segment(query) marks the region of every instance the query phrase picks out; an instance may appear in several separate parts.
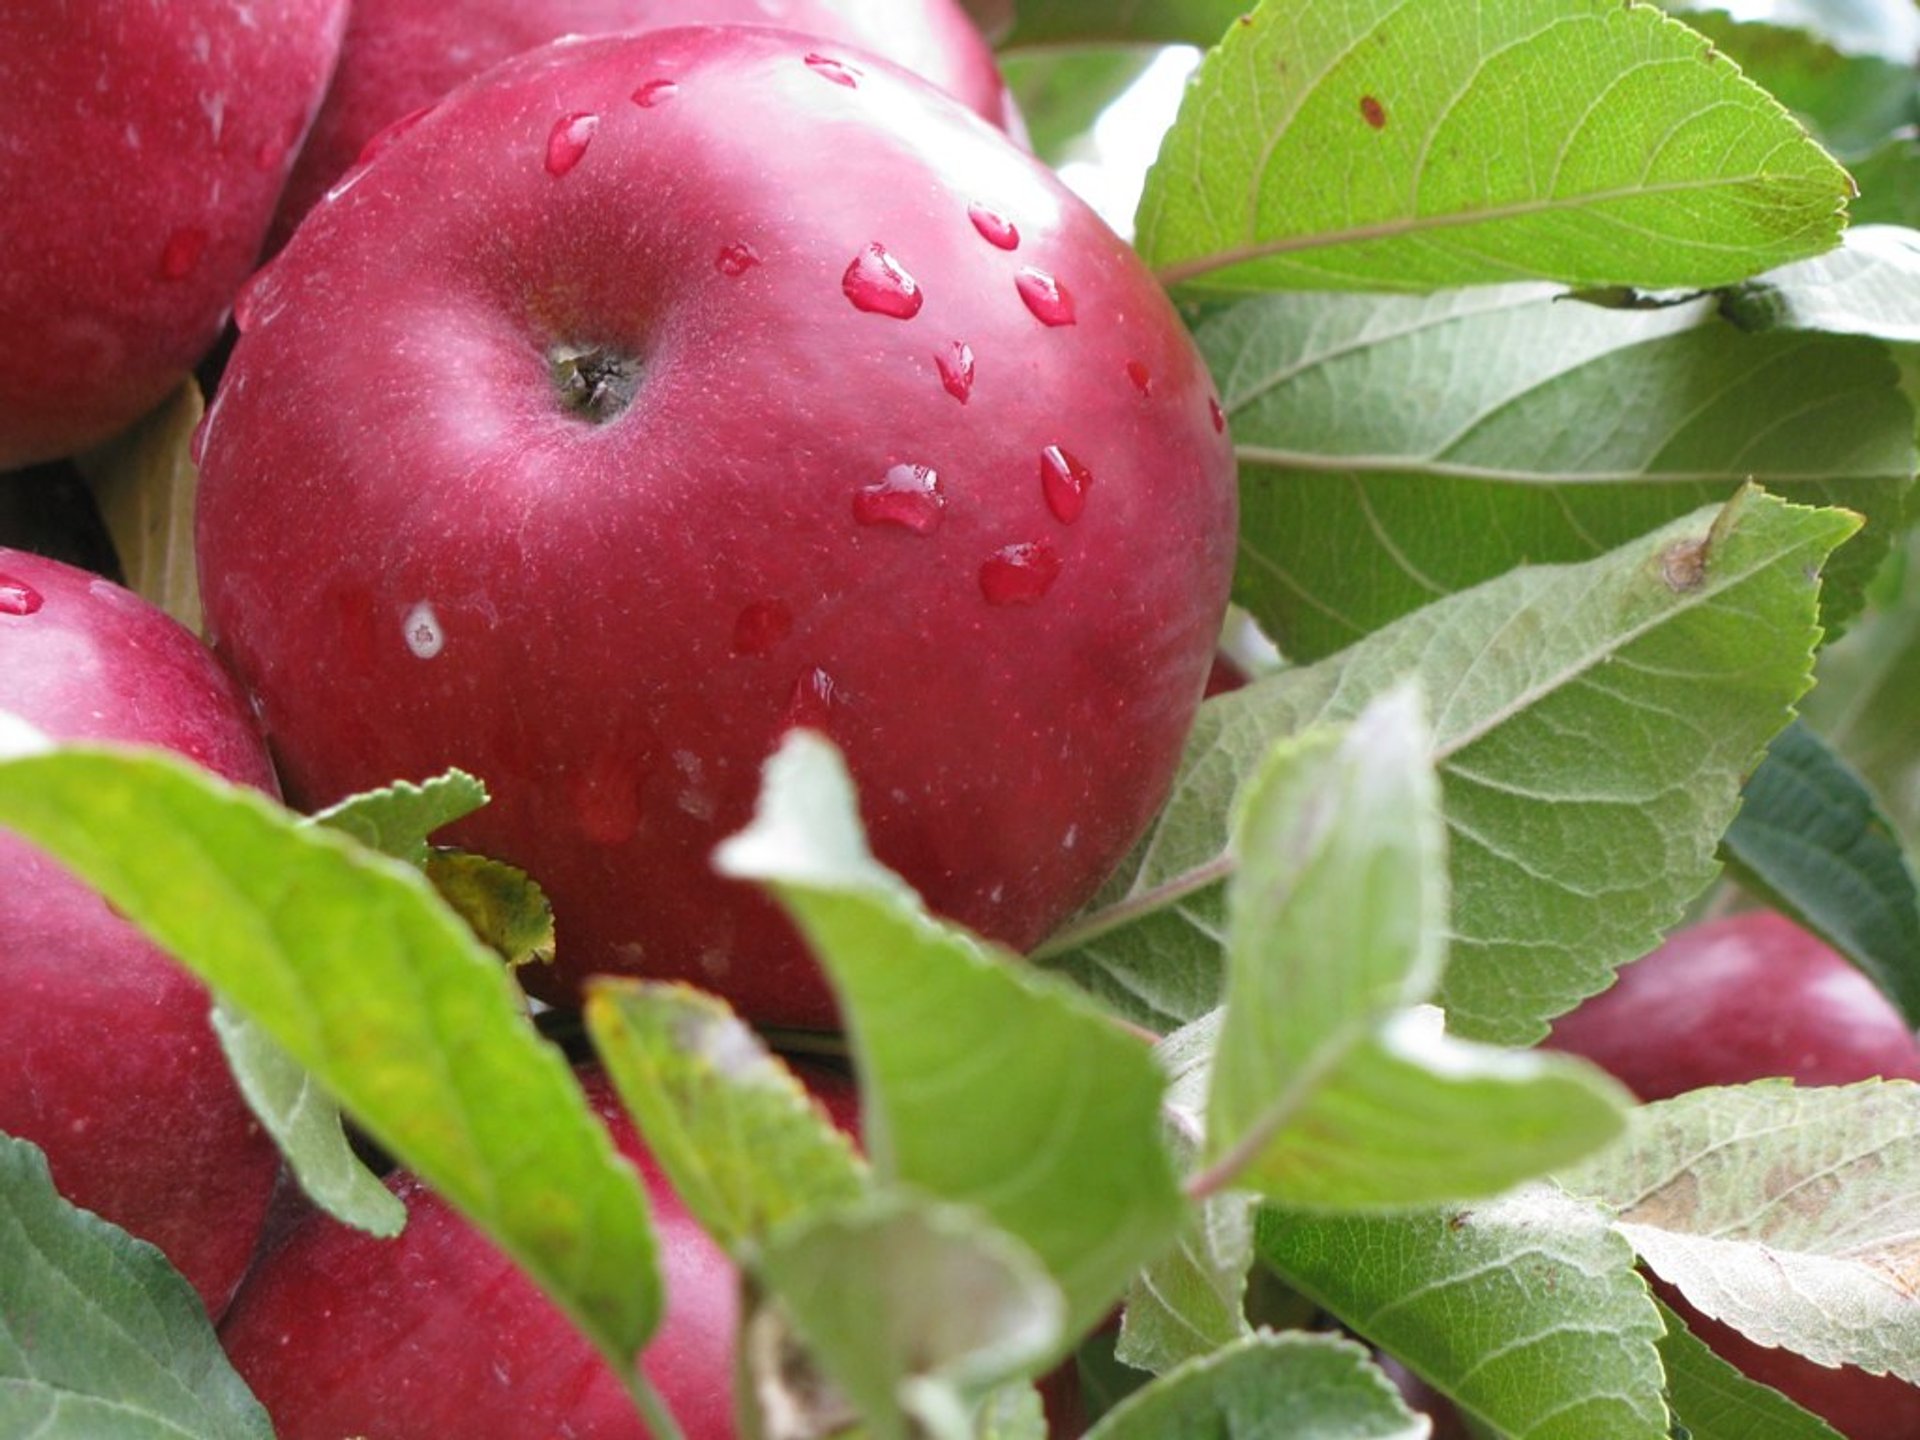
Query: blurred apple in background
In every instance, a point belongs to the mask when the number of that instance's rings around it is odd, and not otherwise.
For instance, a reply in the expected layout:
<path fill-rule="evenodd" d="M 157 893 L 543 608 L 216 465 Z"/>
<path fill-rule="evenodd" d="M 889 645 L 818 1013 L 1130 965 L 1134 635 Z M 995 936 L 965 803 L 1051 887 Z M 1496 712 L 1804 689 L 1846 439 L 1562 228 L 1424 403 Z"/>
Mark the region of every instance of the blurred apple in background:
<path fill-rule="evenodd" d="M 1018 136 L 1024 132 L 991 50 L 956 0 L 354 0 L 337 73 L 275 218 L 270 249 L 278 251 L 304 216 L 377 140 L 492 64 L 567 35 L 593 35 L 694 24 L 760 24 L 795 30 L 884 56 L 935 83 L 987 120 Z"/>
<path fill-rule="evenodd" d="M 106 440 L 165 397 L 212 344 L 258 254 L 283 187 L 335 64 L 346 18 L 347 0 L 283 0 L 265 9 L 247 0 L 94 0 L 81 4 L 42 2 L 0 6 L 0 237 L 0 471 L 71 455 Z"/>

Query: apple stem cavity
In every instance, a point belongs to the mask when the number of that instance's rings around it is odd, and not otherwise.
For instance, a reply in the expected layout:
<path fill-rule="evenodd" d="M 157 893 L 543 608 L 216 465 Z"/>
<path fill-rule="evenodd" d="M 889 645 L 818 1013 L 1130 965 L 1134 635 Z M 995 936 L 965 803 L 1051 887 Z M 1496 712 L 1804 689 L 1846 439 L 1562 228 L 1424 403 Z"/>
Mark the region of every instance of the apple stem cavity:
<path fill-rule="evenodd" d="M 607 424 L 627 409 L 638 391 L 642 369 L 638 359 L 595 346 L 556 345 L 549 352 L 550 371 L 563 408 L 595 424 Z"/>

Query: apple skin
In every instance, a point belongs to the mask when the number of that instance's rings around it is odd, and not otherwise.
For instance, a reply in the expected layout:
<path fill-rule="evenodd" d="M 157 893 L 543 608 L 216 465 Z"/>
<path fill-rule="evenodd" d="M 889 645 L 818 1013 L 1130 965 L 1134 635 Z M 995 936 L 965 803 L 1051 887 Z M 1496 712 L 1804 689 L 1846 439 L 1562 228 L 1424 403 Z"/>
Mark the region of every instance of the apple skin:
<path fill-rule="evenodd" d="M 1860 971 L 1825 944 L 1776 912 L 1752 911 L 1680 931 L 1653 953 L 1623 968 L 1616 985 L 1556 1021 L 1548 1045 L 1599 1063 L 1646 1101 L 1668 1098 L 1696 1088 L 1787 1076 L 1802 1085 L 1842 1085 L 1877 1077 L 1920 1080 L 1920 1043 L 1885 996 Z M 1745 1373 L 1820 1415 L 1850 1440 L 1910 1440 L 1920 1433 L 1920 1386 L 1850 1368 L 1826 1368 L 1788 1351 L 1760 1346 L 1695 1310 L 1670 1287 L 1656 1280 L 1655 1289 L 1717 1353 Z"/>
<path fill-rule="evenodd" d="M 1920 1080 L 1920 1043 L 1884 995 L 1854 965 L 1775 911 L 1752 911 L 1680 931 L 1654 952 L 1623 968 L 1615 985 L 1555 1022 L 1547 1046 L 1583 1056 L 1611 1072 L 1645 1102 L 1708 1086 L 1741 1084 L 1768 1077 L 1788 1077 L 1803 1085 L 1845 1085 L 1876 1076 Z"/>
<path fill-rule="evenodd" d="M 7 254 L 0 272 L 0 471 L 73 454 L 107 439 L 165 397 L 213 342 L 235 295 L 254 264 L 281 191 L 336 60 L 346 18 L 347 0 L 277 0 L 269 21 L 250 0 L 46 0 L 0 7 L 0 216 Z"/>
<path fill-rule="evenodd" d="M 1025 132 L 987 43 L 955 0 L 355 0 L 335 77 L 280 203 L 268 249 L 276 252 L 322 196 L 389 127 L 431 106 L 450 90 L 496 63 L 569 34 L 593 35 L 695 24 L 760 24 L 800 31 L 884 56 L 920 74 L 1011 135 Z"/>
<path fill-rule="evenodd" d="M 197 1288 L 210 1314 L 218 1316 L 239 1281 L 259 1235 L 278 1170 L 278 1153 L 239 1096 L 209 1023 L 206 990 L 108 908 L 106 902 L 43 853 L 0 831 L 0 1032 L 0 1131 L 32 1141 L 46 1152 L 55 1184 L 67 1198 L 157 1245 Z M 235 782 L 273 791 L 267 756 L 243 698 L 198 641 L 168 617 L 112 583 L 52 560 L 0 548 L 0 706 L 58 739 L 128 742 L 166 747 Z"/>
<path fill-rule="evenodd" d="M 852 87 L 819 70 L 819 42 L 768 29 L 692 28 L 572 41 L 518 57 L 451 95 L 314 214 L 262 278 L 204 432 L 197 542 L 210 635 L 257 700 L 288 791 L 303 806 L 458 764 L 487 782 L 493 802 L 448 837 L 527 869 L 554 902 L 560 960 L 529 982 L 561 1004 L 596 970 L 691 980 L 768 1025 L 832 1027 L 831 994 L 788 924 L 758 892 L 713 874 L 710 851 L 749 820 L 765 756 L 793 725 L 822 729 L 848 756 L 874 849 L 943 915 L 1026 949 L 1088 898 L 1163 802 L 1208 671 L 1227 596 L 1237 514 L 1232 451 L 1204 364 L 1163 293 L 1129 247 L 1037 162 L 946 95 L 879 59 L 859 57 Z M 562 406 L 547 356 L 569 344 L 640 358 L 634 403 L 598 425 Z M 1054 446 L 1093 480 L 1050 466 Z M 966 385 L 951 361 L 970 347 Z"/>
<path fill-rule="evenodd" d="M 643 1440 L 647 1433 L 616 1375 L 582 1335 L 508 1258 L 418 1180 L 400 1173 L 387 1181 L 409 1210 L 406 1227 L 396 1240 L 381 1241 L 314 1212 L 255 1267 L 220 1330 L 226 1353 L 272 1417 L 278 1440 L 448 1440 L 510 1440 L 563 1435 L 582 1440 Z M 623 1153 L 639 1167 L 650 1198 L 668 1299 L 662 1324 L 641 1360 L 643 1368 L 692 1440 L 732 1440 L 738 1275 L 727 1256 L 687 1213 L 653 1164 L 604 1076 L 592 1069 L 581 1075 L 589 1100 Z M 850 1131 L 857 1123 L 857 1099 L 850 1079 L 811 1066 L 801 1072 L 836 1123 Z"/>

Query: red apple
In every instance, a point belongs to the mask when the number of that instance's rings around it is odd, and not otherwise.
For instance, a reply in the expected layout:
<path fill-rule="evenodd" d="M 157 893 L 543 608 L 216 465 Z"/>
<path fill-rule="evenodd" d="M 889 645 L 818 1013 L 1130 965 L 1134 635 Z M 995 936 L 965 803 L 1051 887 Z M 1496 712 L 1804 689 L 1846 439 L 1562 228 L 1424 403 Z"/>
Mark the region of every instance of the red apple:
<path fill-rule="evenodd" d="M 1651 954 L 1623 968 L 1614 986 L 1556 1021 L 1547 1045 L 1583 1056 L 1611 1072 L 1644 1100 L 1664 1099 L 1692 1089 L 1782 1076 L 1807 1085 L 1843 1085 L 1876 1076 L 1920 1080 L 1920 1042 L 1880 990 L 1843 957 L 1777 913 L 1756 910 L 1681 931 Z"/>
<path fill-rule="evenodd" d="M 775 25 L 879 54 L 919 73 L 1003 129 L 1024 133 L 991 51 L 956 0 L 355 0 L 336 76 L 282 199 L 269 248 L 278 250 L 301 219 L 374 142 L 466 80 L 501 60 L 569 34 L 600 34 L 709 23 Z"/>
<path fill-rule="evenodd" d="M 379 1240 L 316 1213 L 301 1223 L 251 1274 L 220 1331 L 228 1355 L 270 1414 L 279 1440 L 525 1440 L 529 1437 L 572 1436 L 585 1440 L 643 1440 L 647 1433 L 618 1378 L 579 1332 L 509 1259 L 425 1187 L 403 1174 L 388 1183 L 407 1205 L 408 1223 L 397 1240 Z M 732 1440 L 735 1330 L 738 1312 L 737 1275 L 726 1255 L 692 1220 L 654 1167 L 604 1077 L 588 1071 L 587 1094 L 623 1153 L 639 1165 L 652 1203 L 667 1294 L 664 1322 L 643 1357 L 643 1367 L 692 1440 Z M 856 1123 L 856 1100 L 850 1080 L 812 1068 L 805 1076 L 843 1129 Z"/>
<path fill-rule="evenodd" d="M 0 836 L 0 1081 L 0 1131 L 32 1141 L 46 1152 L 55 1184 L 70 1199 L 159 1246 L 199 1291 L 210 1313 L 218 1316 L 240 1279 L 261 1228 L 278 1169 L 278 1153 L 240 1100 L 208 1020 L 208 995 L 196 981 L 143 939 L 90 889 L 24 841 Z M 170 748 L 235 782 L 273 789 L 266 753 L 243 698 L 194 637 L 156 609 L 103 579 L 53 561 L 0 548 L 0 706 L 59 739 L 133 742 Z"/>
<path fill-rule="evenodd" d="M 1664 1099 L 1696 1088 L 1784 1076 L 1806 1085 L 1840 1085 L 1877 1077 L 1920 1080 L 1920 1043 L 1890 1002 L 1861 972 L 1825 944 L 1775 912 L 1755 911 L 1681 931 L 1655 952 L 1624 968 L 1616 985 L 1556 1022 L 1548 1045 L 1583 1056 L 1608 1069 L 1644 1100 Z M 1668 1286 L 1660 1293 L 1727 1361 L 1823 1417 L 1850 1440 L 1910 1440 L 1920 1433 L 1920 1387 L 1850 1368 L 1825 1368 L 1788 1351 L 1762 1347 L 1700 1314 Z"/>
<path fill-rule="evenodd" d="M 0 5 L 0 230 L 6 253 L 0 268 L 0 471 L 71 454 L 105 439 L 161 400 L 211 344 L 258 253 L 280 193 L 335 62 L 346 16 L 346 0 L 282 0 L 268 8 L 243 0 L 92 0 L 84 2 Z"/>
<path fill-rule="evenodd" d="M 289 791 L 303 805 L 458 764 L 486 780 L 494 802 L 449 836 L 526 868 L 553 899 L 561 960 L 532 983 L 562 1001 L 595 970 L 692 979 L 768 1024 L 831 1025 L 826 985 L 771 903 L 711 871 L 710 850 L 749 819 L 764 759 L 789 726 L 820 728 L 848 754 L 875 849 L 945 914 L 1019 948 L 1032 945 L 1090 895 L 1163 801 L 1212 658 L 1234 551 L 1234 460 L 1204 364 L 1163 293 L 1132 251 L 1047 170 L 949 97 L 893 65 L 771 29 L 697 28 L 568 42 L 512 60 L 450 96 L 308 220 L 241 310 L 243 332 L 204 433 L 198 554 L 211 633 L 258 700 Z"/>

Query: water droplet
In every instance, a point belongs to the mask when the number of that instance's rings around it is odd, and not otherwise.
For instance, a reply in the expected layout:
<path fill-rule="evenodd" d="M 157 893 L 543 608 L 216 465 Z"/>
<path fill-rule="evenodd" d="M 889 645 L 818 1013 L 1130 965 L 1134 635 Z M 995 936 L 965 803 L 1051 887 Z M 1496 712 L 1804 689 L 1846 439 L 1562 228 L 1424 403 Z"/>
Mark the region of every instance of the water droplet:
<path fill-rule="evenodd" d="M 408 648 L 418 658 L 431 659 L 441 653 L 447 637 L 430 603 L 422 600 L 411 609 L 403 622 L 403 635 Z"/>
<path fill-rule="evenodd" d="M 934 359 L 945 390 L 964 405 L 969 399 L 975 376 L 975 362 L 970 346 L 958 340 L 949 343 L 945 350 L 937 353 Z"/>
<path fill-rule="evenodd" d="M 275 262 L 270 261 L 246 280 L 237 294 L 233 306 L 233 320 L 238 331 L 243 334 L 251 332 L 258 324 L 273 318 L 279 311 L 274 280 Z"/>
<path fill-rule="evenodd" d="M 981 592 L 989 603 L 1000 606 L 1033 604 L 1044 596 L 1058 577 L 1063 563 L 1057 553 L 1045 541 L 1010 545 L 996 552 L 981 566 L 978 579 Z"/>
<path fill-rule="evenodd" d="M 1134 386 L 1143 397 L 1152 395 L 1152 379 L 1148 368 L 1139 360 L 1129 360 L 1125 367 L 1128 377 Z"/>
<path fill-rule="evenodd" d="M 1376 130 L 1383 129 L 1388 121 L 1384 105 L 1373 95 L 1364 95 L 1359 102 L 1360 112 L 1368 125 Z"/>
<path fill-rule="evenodd" d="M 716 260 L 716 268 L 724 275 L 735 278 L 761 263 L 759 254 L 745 243 L 735 243 L 722 248 Z"/>
<path fill-rule="evenodd" d="M 820 667 L 811 667 L 800 674 L 792 687 L 782 719 L 782 729 L 805 728 L 824 729 L 831 715 L 836 699 L 836 686 L 831 676 Z"/>
<path fill-rule="evenodd" d="M 1076 322 L 1074 303 L 1070 293 L 1053 275 L 1034 267 L 1025 267 L 1016 278 L 1016 286 L 1029 311 L 1044 324 L 1052 327 L 1072 325 Z"/>
<path fill-rule="evenodd" d="M 208 232 L 198 227 L 182 227 L 172 232 L 166 240 L 159 260 L 158 271 L 160 278 L 170 281 L 184 280 L 197 268 L 209 242 Z"/>
<path fill-rule="evenodd" d="M 976 202 L 969 205 L 968 215 L 979 234 L 999 249 L 1010 251 L 1016 249 L 1020 241 L 1017 227 L 1001 213 L 983 204 Z"/>
<path fill-rule="evenodd" d="M 1043 491 L 1049 510 L 1064 524 L 1071 524 L 1078 519 L 1084 509 L 1087 493 L 1093 482 L 1092 472 L 1073 455 L 1058 446 L 1048 446 L 1042 451 L 1040 468 Z"/>
<path fill-rule="evenodd" d="M 1226 416 L 1217 397 L 1210 397 L 1208 402 L 1211 421 L 1216 433 L 1223 433 L 1226 426 Z"/>
<path fill-rule="evenodd" d="M 676 82 L 668 79 L 655 79 L 642 85 L 632 93 L 632 100 L 642 108 L 652 108 L 671 100 L 677 95 L 679 88 Z"/>
<path fill-rule="evenodd" d="M 857 88 L 862 73 L 858 68 L 844 62 L 816 53 L 810 53 L 805 58 L 805 64 L 825 79 L 850 89 Z"/>
<path fill-rule="evenodd" d="M 858 489 L 853 498 L 853 515 L 863 525 L 892 525 L 904 528 L 917 535 L 929 535 L 940 525 L 946 501 L 937 473 L 932 467 L 915 464 L 896 464 L 888 470 L 881 482 Z"/>
<path fill-rule="evenodd" d="M 389 124 L 372 136 L 362 148 L 356 160 L 356 166 L 365 166 L 389 149 L 400 137 L 409 131 L 436 108 L 433 103 L 416 109 Z"/>
<path fill-rule="evenodd" d="M 548 138 L 544 161 L 547 172 L 557 178 L 568 174 L 582 159 L 600 124 L 599 116 L 591 113 L 575 113 L 564 116 L 556 122 Z"/>
<path fill-rule="evenodd" d="M 41 594 L 26 583 L 5 575 L 0 575 L 0 615 L 23 617 L 36 613 L 44 603 Z"/>
<path fill-rule="evenodd" d="M 868 246 L 848 267 L 843 277 L 843 291 L 857 309 L 904 320 L 917 315 L 924 301 L 924 296 L 915 280 L 883 246 L 876 242 Z"/>
<path fill-rule="evenodd" d="M 768 654 L 791 632 L 793 621 L 789 607 L 776 600 L 752 602 L 743 608 L 736 618 L 732 642 L 733 653 L 743 656 L 756 656 Z"/>

